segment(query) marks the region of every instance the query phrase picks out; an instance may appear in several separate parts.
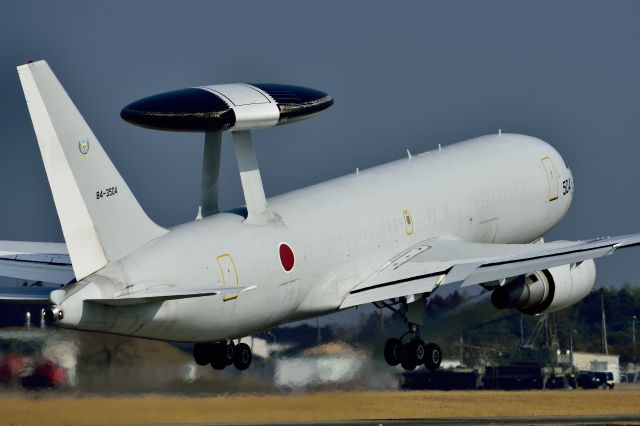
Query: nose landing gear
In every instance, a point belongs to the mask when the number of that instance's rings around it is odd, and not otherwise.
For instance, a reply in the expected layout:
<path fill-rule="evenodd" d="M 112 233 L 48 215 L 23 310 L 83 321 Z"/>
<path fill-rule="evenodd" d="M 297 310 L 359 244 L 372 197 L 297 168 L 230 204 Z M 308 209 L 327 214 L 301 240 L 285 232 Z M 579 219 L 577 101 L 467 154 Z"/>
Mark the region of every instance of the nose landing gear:
<path fill-rule="evenodd" d="M 239 370 L 245 370 L 250 366 L 252 359 L 252 355 L 251 348 L 245 343 L 234 344 L 233 341 L 222 341 L 213 343 L 195 343 L 193 353 L 195 362 L 200 365 L 205 365 L 210 364 L 213 369 L 221 370 L 233 364 Z"/>

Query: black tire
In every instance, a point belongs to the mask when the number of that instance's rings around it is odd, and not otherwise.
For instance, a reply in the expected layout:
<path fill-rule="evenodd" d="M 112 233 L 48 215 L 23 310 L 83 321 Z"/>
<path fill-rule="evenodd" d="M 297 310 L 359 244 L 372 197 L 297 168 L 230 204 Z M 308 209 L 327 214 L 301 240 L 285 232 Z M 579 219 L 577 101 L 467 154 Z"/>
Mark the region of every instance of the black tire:
<path fill-rule="evenodd" d="M 196 343 L 194 346 L 193 353 L 194 359 L 197 364 L 203 366 L 209 364 L 211 361 L 211 345 L 208 343 Z"/>
<path fill-rule="evenodd" d="M 411 341 L 411 350 L 413 353 L 414 359 L 417 365 L 423 364 L 425 361 L 427 353 L 426 350 L 426 344 L 420 339 L 415 339 Z"/>
<path fill-rule="evenodd" d="M 400 349 L 400 363 L 404 370 L 411 371 L 415 369 L 417 365 L 414 352 L 412 349 L 412 342 L 402 345 Z"/>
<path fill-rule="evenodd" d="M 387 363 L 391 366 L 397 366 L 400 362 L 400 352 L 401 344 L 400 340 L 395 338 L 391 338 L 386 341 L 384 348 L 384 358 Z"/>
<path fill-rule="evenodd" d="M 228 367 L 234 363 L 235 345 L 231 340 L 227 345 L 225 349 L 225 353 L 224 357 L 225 359 L 225 363 Z"/>
<path fill-rule="evenodd" d="M 431 370 L 436 370 L 440 366 L 442 359 L 442 351 L 438 344 L 432 343 L 428 343 L 425 348 L 425 358 L 424 363 L 427 368 Z"/>
<path fill-rule="evenodd" d="M 223 370 L 227 366 L 225 354 L 226 354 L 227 345 L 226 342 L 218 342 L 212 345 L 211 356 L 211 365 L 213 369 L 219 370 Z"/>
<path fill-rule="evenodd" d="M 252 355 L 250 347 L 246 343 L 241 343 L 236 345 L 234 349 L 234 366 L 239 370 L 246 370 L 250 366 L 252 359 Z"/>

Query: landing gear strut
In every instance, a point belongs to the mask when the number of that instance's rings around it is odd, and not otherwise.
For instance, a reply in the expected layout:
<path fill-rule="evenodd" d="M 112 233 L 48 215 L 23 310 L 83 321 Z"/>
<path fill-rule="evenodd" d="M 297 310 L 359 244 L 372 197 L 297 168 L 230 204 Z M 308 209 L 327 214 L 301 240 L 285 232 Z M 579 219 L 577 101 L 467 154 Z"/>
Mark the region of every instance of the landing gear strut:
<path fill-rule="evenodd" d="M 196 343 L 193 350 L 194 358 L 197 364 L 202 365 L 210 364 L 213 369 L 221 370 L 233 364 L 239 370 L 245 370 L 250 366 L 252 359 L 252 355 L 251 348 L 245 343 L 234 344 L 233 341 L 222 341 L 213 343 Z"/>
<path fill-rule="evenodd" d="M 407 371 L 413 370 L 419 365 L 424 364 L 427 369 L 434 370 L 440 366 L 442 359 L 442 352 L 440 347 L 435 343 L 430 343 L 426 344 L 420 337 L 419 333 L 422 314 L 422 310 L 425 304 L 424 300 L 420 303 L 416 302 L 415 308 L 405 302 L 406 310 L 406 314 L 393 306 L 399 302 L 394 303 L 378 302 L 374 304 L 380 309 L 387 308 L 391 310 L 395 313 L 402 316 L 408 326 L 409 330 L 399 338 L 391 338 L 386 341 L 384 348 L 384 357 L 386 362 L 393 367 L 399 364 Z M 409 335 L 409 339 L 403 343 L 403 339 Z"/>

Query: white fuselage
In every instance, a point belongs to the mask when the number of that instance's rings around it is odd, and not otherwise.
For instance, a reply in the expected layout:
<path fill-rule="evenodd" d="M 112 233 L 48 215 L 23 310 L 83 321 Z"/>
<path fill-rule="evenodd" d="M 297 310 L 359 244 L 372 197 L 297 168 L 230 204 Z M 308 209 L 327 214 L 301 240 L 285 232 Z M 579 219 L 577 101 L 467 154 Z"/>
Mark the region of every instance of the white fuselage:
<path fill-rule="evenodd" d="M 545 142 L 524 135 L 502 134 L 477 138 L 345 176 L 269 199 L 269 206 L 279 219 L 262 225 L 245 224 L 242 214 L 222 213 L 178 226 L 129 255 L 68 288 L 66 299 L 59 305 L 66 315 L 58 324 L 65 327 L 183 342 L 203 342 L 242 337 L 283 323 L 336 311 L 349 291 L 386 261 L 414 244 L 435 236 L 449 236 L 472 242 L 529 243 L 543 236 L 566 214 L 572 200 L 571 173 L 556 150 Z M 199 297 L 120 307 L 81 302 L 87 298 L 109 298 L 126 288 L 132 291 L 170 286 L 186 288 L 237 286 L 258 286 L 226 302 L 223 295 Z M 295 254 L 295 267 L 288 273 L 282 267 L 278 247 L 281 242 L 288 244 Z"/>

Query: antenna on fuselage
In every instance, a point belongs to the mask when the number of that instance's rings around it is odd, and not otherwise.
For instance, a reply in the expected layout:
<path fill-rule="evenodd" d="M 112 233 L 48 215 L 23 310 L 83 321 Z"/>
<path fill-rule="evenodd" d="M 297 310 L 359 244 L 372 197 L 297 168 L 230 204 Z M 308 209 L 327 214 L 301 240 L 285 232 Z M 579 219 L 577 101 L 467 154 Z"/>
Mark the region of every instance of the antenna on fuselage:
<path fill-rule="evenodd" d="M 218 182 L 219 178 L 222 141 L 222 132 L 217 131 L 215 132 L 206 132 L 204 144 L 201 181 L 201 197 L 197 217 L 199 219 L 219 212 L 219 187 Z"/>
<path fill-rule="evenodd" d="M 233 132 L 233 137 L 234 149 L 239 170 L 241 182 L 248 214 L 246 221 L 249 223 L 263 223 L 271 220 L 274 216 L 273 212 L 268 208 L 265 193 L 250 131 L 246 130 Z"/>
<path fill-rule="evenodd" d="M 247 212 L 245 223 L 254 224 L 265 223 L 277 217 L 268 207 L 250 130 L 276 126 L 301 120 L 317 115 L 333 105 L 333 99 L 325 93 L 312 89 L 295 86 L 271 84 L 224 84 L 184 89 L 148 97 L 129 104 L 121 112 L 121 118 L 135 125 L 160 130 L 196 132 L 205 132 L 205 138 L 202 168 L 201 197 L 198 219 L 219 212 L 219 179 L 222 132 L 231 131 L 233 138 L 234 150 L 239 169 Z"/>

